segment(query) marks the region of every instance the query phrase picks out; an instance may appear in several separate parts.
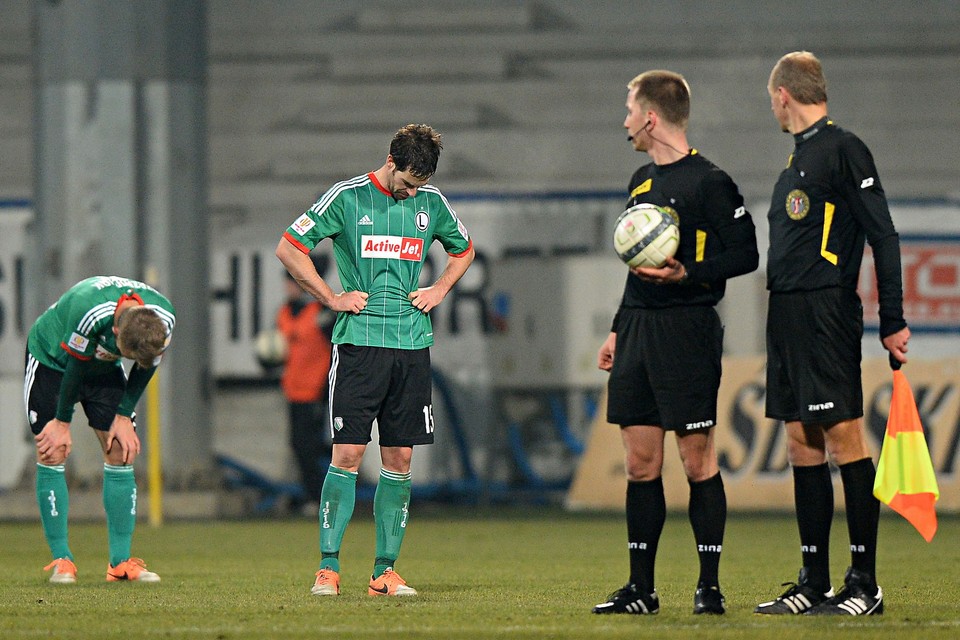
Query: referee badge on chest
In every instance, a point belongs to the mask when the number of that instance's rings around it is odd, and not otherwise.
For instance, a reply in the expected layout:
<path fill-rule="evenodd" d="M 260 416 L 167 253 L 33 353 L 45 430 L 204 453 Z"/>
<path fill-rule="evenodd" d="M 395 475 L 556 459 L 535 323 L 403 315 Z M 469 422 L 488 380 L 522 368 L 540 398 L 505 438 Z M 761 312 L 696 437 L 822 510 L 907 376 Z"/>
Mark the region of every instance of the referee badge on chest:
<path fill-rule="evenodd" d="M 789 217 L 794 220 L 801 220 L 809 213 L 810 207 L 810 198 L 806 193 L 798 189 L 793 189 L 787 196 L 785 204 L 786 212 Z"/>

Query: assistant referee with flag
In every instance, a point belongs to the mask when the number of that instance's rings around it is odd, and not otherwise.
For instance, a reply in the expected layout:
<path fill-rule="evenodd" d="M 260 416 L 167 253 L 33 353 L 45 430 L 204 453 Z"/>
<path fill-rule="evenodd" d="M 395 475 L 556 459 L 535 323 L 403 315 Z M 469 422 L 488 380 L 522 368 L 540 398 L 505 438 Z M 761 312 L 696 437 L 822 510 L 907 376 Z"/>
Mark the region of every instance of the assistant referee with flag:
<path fill-rule="evenodd" d="M 819 60 L 807 51 L 785 54 L 775 65 L 768 82 L 772 110 L 783 131 L 793 135 L 795 148 L 775 186 L 768 216 L 770 239 L 767 273 L 770 294 L 767 328 L 767 417 L 786 422 L 789 461 L 792 467 L 803 564 L 798 581 L 775 600 L 758 605 L 756 614 L 870 615 L 883 613 L 883 593 L 876 580 L 876 545 L 880 503 L 872 493 L 876 473 L 864 434 L 861 372 L 862 306 L 856 290 L 866 239 L 872 247 L 879 290 L 880 335 L 884 348 L 899 362 L 905 362 L 910 332 L 903 317 L 899 241 L 873 159 L 866 145 L 853 134 L 835 125 L 827 114 L 826 83 Z M 835 499 L 826 455 L 841 469 L 852 560 L 841 590 L 835 595 L 831 586 L 828 549 Z"/>

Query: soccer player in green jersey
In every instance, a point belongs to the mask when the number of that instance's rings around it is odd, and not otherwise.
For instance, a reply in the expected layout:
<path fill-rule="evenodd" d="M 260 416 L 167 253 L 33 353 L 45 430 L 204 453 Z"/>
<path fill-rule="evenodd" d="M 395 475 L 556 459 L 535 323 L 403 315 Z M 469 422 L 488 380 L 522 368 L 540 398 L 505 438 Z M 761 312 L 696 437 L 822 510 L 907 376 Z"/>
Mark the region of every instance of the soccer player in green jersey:
<path fill-rule="evenodd" d="M 141 448 L 135 429 L 135 407 L 170 341 L 176 314 L 169 300 L 145 283 L 116 276 L 94 276 L 75 284 L 38 318 L 29 331 L 25 367 L 24 396 L 27 414 L 37 449 L 36 492 L 44 533 L 54 560 L 44 569 L 53 571 L 51 583 L 75 584 L 78 572 L 68 542 L 69 497 L 64 470 L 72 445 L 70 427 L 76 402 L 80 403 L 101 444 L 104 455 L 103 499 L 108 529 L 109 560 L 106 581 L 158 582 L 160 576 L 146 569 L 143 561 L 129 555 L 136 517 L 137 489 L 132 465 Z M 127 376 L 121 358 L 135 361 Z"/>
<path fill-rule="evenodd" d="M 409 596 L 417 593 L 393 570 L 407 525 L 411 487 L 411 462 L 413 447 L 434 442 L 429 348 L 434 342 L 429 312 L 440 303 L 466 271 L 475 256 L 470 235 L 437 187 L 427 184 L 436 169 L 442 145 L 439 133 L 427 125 L 409 124 L 398 130 L 391 142 L 385 164 L 375 171 L 335 184 L 285 231 L 275 254 L 302 288 L 338 314 L 334 329 L 328 393 L 333 442 L 332 461 L 322 489 L 319 514 L 321 560 L 311 592 L 319 596 L 339 594 L 339 555 L 342 539 L 354 510 L 357 474 L 376 419 L 382 466 L 375 496 L 376 550 L 373 573 L 368 588 L 368 595 Z M 308 254 L 324 238 L 331 238 L 343 292 L 336 294 L 318 273 Z M 449 255 L 440 277 L 430 287 L 419 286 L 420 272 L 430 246 L 436 239 Z"/>

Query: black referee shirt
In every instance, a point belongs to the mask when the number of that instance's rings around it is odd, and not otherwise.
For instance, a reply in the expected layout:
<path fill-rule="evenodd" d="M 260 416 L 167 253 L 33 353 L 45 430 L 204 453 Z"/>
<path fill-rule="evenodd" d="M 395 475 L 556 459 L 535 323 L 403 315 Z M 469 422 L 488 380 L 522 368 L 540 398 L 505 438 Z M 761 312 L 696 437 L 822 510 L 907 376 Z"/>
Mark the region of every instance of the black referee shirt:
<path fill-rule="evenodd" d="M 693 149 L 679 161 L 666 165 L 647 164 L 639 168 L 631 178 L 627 208 L 642 203 L 653 203 L 666 209 L 679 221 L 680 241 L 675 258 L 684 265 L 689 275 L 685 284 L 658 285 L 645 282 L 633 274 L 627 276 L 621 308 L 663 308 L 681 306 L 714 306 L 724 295 L 726 279 L 754 271 L 759 261 L 754 224 L 738 188 L 728 175 Z"/>
<path fill-rule="evenodd" d="M 770 238 L 767 268 L 767 287 L 772 292 L 789 292 L 813 290 L 838 286 L 856 290 L 866 238 L 874 250 L 880 297 L 881 335 L 885 336 L 907 326 L 903 320 L 899 241 L 871 153 L 860 139 L 824 117 L 804 131 L 794 135 L 795 149 L 775 186 L 768 218 Z"/>

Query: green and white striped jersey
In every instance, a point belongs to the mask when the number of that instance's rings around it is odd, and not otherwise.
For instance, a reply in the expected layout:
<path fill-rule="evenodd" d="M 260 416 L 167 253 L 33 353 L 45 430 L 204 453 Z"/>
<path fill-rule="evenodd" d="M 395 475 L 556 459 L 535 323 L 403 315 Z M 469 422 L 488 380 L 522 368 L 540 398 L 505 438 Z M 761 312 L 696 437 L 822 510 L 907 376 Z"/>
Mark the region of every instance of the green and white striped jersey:
<path fill-rule="evenodd" d="M 95 276 L 81 281 L 73 286 L 39 317 L 29 331 L 27 344 L 29 352 L 42 364 L 60 372 L 64 372 L 71 356 L 86 362 L 91 373 L 96 374 L 97 370 L 106 371 L 121 365 L 121 355 L 113 332 L 114 316 L 118 302 L 123 297 L 137 296 L 165 322 L 168 328 L 168 345 L 175 322 L 175 311 L 169 300 L 150 286 L 141 282 L 116 276 Z M 159 355 L 153 366 L 160 362 Z"/>
<path fill-rule="evenodd" d="M 324 238 L 331 237 L 340 280 L 344 291 L 360 290 L 368 294 L 367 305 L 360 314 L 340 313 L 334 327 L 332 343 L 405 349 L 421 349 L 433 345 L 433 332 L 430 317 L 414 307 L 408 298 L 409 293 L 417 289 L 423 263 L 434 240 L 439 241 L 449 255 L 456 257 L 469 251 L 471 242 L 468 232 L 439 190 L 431 185 L 420 186 L 416 195 L 403 200 L 396 200 L 378 184 L 373 174 L 369 173 L 336 184 L 286 230 L 284 237 L 304 253 L 308 253 Z"/>

